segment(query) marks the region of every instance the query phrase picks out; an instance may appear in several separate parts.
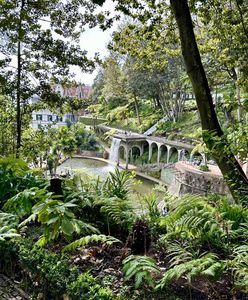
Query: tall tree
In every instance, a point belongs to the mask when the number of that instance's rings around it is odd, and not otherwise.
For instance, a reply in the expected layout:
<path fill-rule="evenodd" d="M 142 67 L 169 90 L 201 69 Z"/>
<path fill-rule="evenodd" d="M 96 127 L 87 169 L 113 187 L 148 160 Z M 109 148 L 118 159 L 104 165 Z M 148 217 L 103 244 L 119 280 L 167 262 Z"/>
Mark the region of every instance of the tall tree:
<path fill-rule="evenodd" d="M 172 10 L 175 16 L 179 31 L 182 51 L 188 75 L 191 80 L 196 99 L 197 105 L 200 115 L 203 132 L 203 139 L 219 167 L 235 200 L 241 199 L 247 194 L 248 186 L 248 180 L 241 167 L 231 150 L 229 145 L 226 140 L 221 129 L 215 112 L 211 94 L 205 72 L 202 64 L 193 29 L 193 25 L 187 0 L 170 0 Z"/>
<path fill-rule="evenodd" d="M 188 87 L 182 79 L 185 75 L 185 71 L 180 53 L 177 47 L 178 42 L 176 34 L 166 34 L 164 30 L 164 23 L 155 25 L 151 28 L 138 22 L 133 23 L 129 23 L 124 26 L 120 27 L 119 31 L 114 33 L 113 41 L 110 45 L 111 48 L 118 52 L 126 55 L 127 64 L 129 64 L 129 76 L 127 78 L 133 90 L 139 90 L 142 85 L 147 85 L 146 97 L 153 97 L 155 105 L 160 107 L 167 119 L 174 122 L 178 120 L 181 116 L 184 105 L 186 93 L 188 92 Z M 140 77 L 143 81 L 138 81 Z M 130 65 L 130 60 L 133 64 Z M 142 76 L 141 73 L 145 74 Z"/>
<path fill-rule="evenodd" d="M 55 96 L 50 85 L 51 80 L 56 83 L 70 76 L 70 66 L 78 66 L 84 71 L 92 71 L 94 65 L 93 61 L 88 60 L 86 56 L 86 52 L 81 49 L 79 45 L 79 37 L 83 29 L 83 25 L 87 24 L 91 27 L 100 22 L 104 23 L 105 19 L 93 14 L 95 5 L 89 1 L 79 0 L 64 1 L 56 0 L 52 1 L 44 0 L 28 1 L 30 0 L 5 0 L 0 5 L 0 34 L 2 41 L 0 46 L 1 62 L 0 77 L 2 85 L 2 91 L 13 99 L 16 109 L 16 130 L 17 134 L 16 139 L 17 157 L 19 154 L 19 149 L 21 146 L 21 138 L 23 119 L 30 97 L 36 94 L 40 96 L 42 100 L 49 101 L 53 99 L 58 100 L 58 96 Z"/>

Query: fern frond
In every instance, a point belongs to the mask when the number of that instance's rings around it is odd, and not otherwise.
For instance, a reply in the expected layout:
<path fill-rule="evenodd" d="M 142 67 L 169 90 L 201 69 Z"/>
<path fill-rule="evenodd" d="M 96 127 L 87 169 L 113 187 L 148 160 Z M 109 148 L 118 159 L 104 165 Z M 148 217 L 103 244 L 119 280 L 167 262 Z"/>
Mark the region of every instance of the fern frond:
<path fill-rule="evenodd" d="M 127 200 L 123 200 L 115 197 L 110 197 L 112 198 L 100 198 L 95 200 L 95 203 L 101 206 L 101 207 L 100 211 L 106 215 L 109 219 L 109 220 L 114 222 L 115 223 L 120 225 L 123 224 L 127 224 L 125 225 L 129 226 L 132 224 L 136 217 L 136 215 L 133 210 L 133 208 L 132 208 Z"/>
<path fill-rule="evenodd" d="M 86 236 L 73 242 L 66 246 L 62 249 L 63 252 L 70 251 L 71 251 L 77 248 L 85 246 L 92 242 L 99 242 L 104 243 L 108 245 L 112 245 L 114 243 L 121 243 L 121 241 L 111 236 L 107 236 L 102 234 L 97 235 L 93 234 L 95 235 Z"/>
<path fill-rule="evenodd" d="M 157 287 L 158 288 L 162 288 L 166 285 L 173 279 L 179 280 L 178 279 L 183 276 L 186 276 L 187 280 L 190 282 L 192 278 L 199 275 L 203 275 L 211 277 L 216 277 L 220 275 L 224 268 L 224 263 L 220 261 L 216 255 L 212 253 L 209 253 L 204 256 L 200 258 L 191 260 L 181 264 L 175 266 L 167 271 L 164 275 Z"/>
<path fill-rule="evenodd" d="M 37 214 L 35 213 L 33 214 L 32 214 L 26 219 L 22 222 L 20 223 L 18 227 L 20 228 L 27 225 L 28 224 L 35 221 L 37 217 Z"/>
<path fill-rule="evenodd" d="M 6 239 L 10 239 L 15 237 L 19 237 L 20 235 L 16 232 L 16 228 L 18 223 L 18 217 L 15 215 L 7 213 L 0 212 L 0 241 L 4 241 Z"/>
<path fill-rule="evenodd" d="M 155 281 L 152 275 L 157 273 L 160 271 L 156 264 L 155 260 L 152 258 L 147 256 L 143 256 L 129 255 L 123 262 L 123 271 L 125 274 L 125 279 L 127 280 L 134 279 L 135 284 L 135 288 L 139 288 L 143 282 L 143 284 L 145 283 L 151 286 L 153 286 Z"/>
<path fill-rule="evenodd" d="M 183 244 L 177 243 L 176 242 L 172 243 L 167 242 L 165 245 L 167 253 L 168 253 L 168 258 L 170 258 L 169 265 L 172 267 L 181 263 L 183 263 L 187 261 L 189 261 L 195 258 L 199 255 L 199 253 L 193 249 L 191 245 L 188 245 L 184 243 Z"/>
<path fill-rule="evenodd" d="M 100 233 L 98 229 L 90 224 L 82 221 L 81 220 L 77 220 L 76 219 L 72 220 L 73 227 L 74 227 L 76 232 L 79 234 L 79 233 L 83 234 L 94 233 L 98 234 Z"/>
<path fill-rule="evenodd" d="M 246 293 L 248 292 L 248 245 L 242 245 L 234 248 L 233 255 L 233 260 L 228 261 L 229 268 L 231 268 L 234 278 L 234 282 L 237 287 Z"/>

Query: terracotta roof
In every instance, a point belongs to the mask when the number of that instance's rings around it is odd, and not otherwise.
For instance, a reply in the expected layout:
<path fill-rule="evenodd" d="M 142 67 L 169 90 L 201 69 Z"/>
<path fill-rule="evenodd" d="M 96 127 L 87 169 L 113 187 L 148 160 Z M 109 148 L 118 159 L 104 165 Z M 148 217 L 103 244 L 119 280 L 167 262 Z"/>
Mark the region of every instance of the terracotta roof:
<path fill-rule="evenodd" d="M 91 86 L 79 85 L 78 86 L 66 87 L 64 87 L 62 88 L 63 92 L 63 96 L 66 97 L 76 97 L 82 99 L 88 98 L 90 95 L 92 91 L 92 90 Z M 58 90 L 55 85 L 54 87 L 53 85 L 53 91 L 54 91 Z"/>

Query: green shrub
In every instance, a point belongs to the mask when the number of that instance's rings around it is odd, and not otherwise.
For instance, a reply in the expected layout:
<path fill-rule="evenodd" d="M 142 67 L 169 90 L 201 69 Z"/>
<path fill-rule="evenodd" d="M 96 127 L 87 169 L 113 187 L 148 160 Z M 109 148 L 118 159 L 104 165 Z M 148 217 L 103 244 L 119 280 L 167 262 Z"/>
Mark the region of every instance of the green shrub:
<path fill-rule="evenodd" d="M 67 292 L 67 284 L 74 281 L 78 277 L 78 272 L 74 269 L 70 268 L 69 264 L 65 256 L 55 254 L 49 251 L 42 248 L 36 246 L 32 247 L 28 246 L 28 241 L 25 243 L 21 243 L 19 249 L 19 257 L 20 263 L 24 273 L 26 273 L 26 278 L 29 278 L 30 282 L 27 283 L 31 286 L 31 290 L 37 294 L 41 291 L 44 295 L 44 299 L 57 299 Z"/>
<path fill-rule="evenodd" d="M 40 246 L 44 246 L 48 242 L 57 238 L 61 234 L 67 238 L 69 238 L 75 233 L 79 234 L 80 233 L 100 233 L 97 229 L 89 224 L 75 218 L 75 216 L 71 210 L 71 208 L 78 206 L 72 202 L 74 201 L 66 202 L 51 198 L 50 192 L 47 198 L 42 200 L 35 205 L 32 209 L 32 215 L 31 215 L 19 225 L 21 227 L 32 221 L 38 220 L 42 225 L 44 229 L 44 235 L 40 237 L 39 241 L 36 243 Z"/>
<path fill-rule="evenodd" d="M 2 158 L 0 161 L 0 208 L 5 202 L 7 200 L 23 190 L 28 189 L 34 187 L 44 188 L 47 183 L 44 177 L 36 176 L 27 166 L 25 162 L 19 159 L 11 158 Z"/>
<path fill-rule="evenodd" d="M 68 285 L 68 294 L 75 300 L 114 300 L 114 298 L 110 289 L 109 288 L 105 288 L 98 284 L 96 280 L 93 277 L 93 276 L 88 273 L 84 273 L 79 276 L 76 281 L 73 282 Z"/>
<path fill-rule="evenodd" d="M 46 199 L 50 193 L 49 193 L 44 189 L 40 189 L 36 187 L 34 187 L 30 189 L 25 189 L 25 190 L 17 194 L 11 198 L 7 200 L 8 201 L 4 204 L 3 209 L 7 212 L 15 213 L 18 217 L 23 218 L 21 217 L 27 216 L 31 214 L 33 205 L 40 201 L 42 201 Z"/>

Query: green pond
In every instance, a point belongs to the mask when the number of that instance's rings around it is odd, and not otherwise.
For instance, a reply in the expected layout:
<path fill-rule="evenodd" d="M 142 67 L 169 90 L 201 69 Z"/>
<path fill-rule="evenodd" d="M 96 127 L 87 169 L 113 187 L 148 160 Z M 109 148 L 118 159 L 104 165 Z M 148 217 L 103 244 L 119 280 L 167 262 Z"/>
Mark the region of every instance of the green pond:
<path fill-rule="evenodd" d="M 67 160 L 58 167 L 57 174 L 64 174 L 68 172 L 75 171 L 73 172 L 79 171 L 88 175 L 95 177 L 100 176 L 101 179 L 105 179 L 109 173 L 114 171 L 114 167 L 102 161 L 88 158 L 73 158 Z M 138 176 L 136 178 L 138 182 L 133 185 L 132 189 L 133 193 L 131 193 L 131 199 L 134 206 L 138 209 L 143 209 L 144 203 L 142 200 L 143 197 L 148 195 L 153 191 L 151 190 L 155 187 L 155 183 L 142 177 Z"/>

